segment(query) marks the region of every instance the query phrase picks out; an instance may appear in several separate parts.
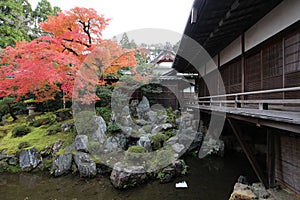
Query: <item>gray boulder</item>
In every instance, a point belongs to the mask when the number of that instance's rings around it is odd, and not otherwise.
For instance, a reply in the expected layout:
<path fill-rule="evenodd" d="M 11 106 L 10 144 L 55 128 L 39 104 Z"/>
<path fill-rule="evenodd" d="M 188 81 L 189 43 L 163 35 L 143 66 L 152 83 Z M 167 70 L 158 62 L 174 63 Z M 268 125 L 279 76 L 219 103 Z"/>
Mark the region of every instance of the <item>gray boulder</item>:
<path fill-rule="evenodd" d="M 120 162 L 119 162 L 115 164 L 110 177 L 111 182 L 114 187 L 120 189 L 124 189 L 128 187 L 133 187 L 140 184 L 144 183 L 146 181 L 147 177 L 145 168 L 142 166 L 129 166 Z"/>
<path fill-rule="evenodd" d="M 167 183 L 171 181 L 176 177 L 182 174 L 184 170 L 184 163 L 179 160 L 174 160 L 171 164 L 163 169 L 162 170 L 160 174 L 162 174 L 162 176 L 158 176 L 160 180 L 160 182 L 165 183 Z"/>
<path fill-rule="evenodd" d="M 86 177 L 90 178 L 95 176 L 97 173 L 96 165 L 94 161 L 91 159 L 87 153 L 79 152 L 77 152 L 74 156 L 74 160 L 81 177 Z"/>
<path fill-rule="evenodd" d="M 65 132 L 72 130 L 74 127 L 74 121 L 70 121 L 72 122 L 66 122 L 61 125 L 61 129 L 64 133 Z"/>
<path fill-rule="evenodd" d="M 55 159 L 52 164 L 52 169 L 55 177 L 56 176 L 60 176 L 66 174 L 67 174 L 71 171 L 72 163 L 72 154 L 62 154 Z"/>
<path fill-rule="evenodd" d="M 61 148 L 63 144 L 64 143 L 60 140 L 56 142 L 55 142 L 52 147 L 52 155 L 56 155 L 59 151 Z"/>
<path fill-rule="evenodd" d="M 152 123 L 156 123 L 158 114 L 157 112 L 150 110 L 150 111 L 146 113 L 146 116 L 149 122 L 150 121 Z"/>
<path fill-rule="evenodd" d="M 151 142 L 149 138 L 149 136 L 145 135 L 141 137 L 140 138 L 137 142 L 137 145 L 140 146 L 144 147 L 148 152 L 152 151 Z"/>
<path fill-rule="evenodd" d="M 121 150 L 126 144 L 126 139 L 125 135 L 121 134 L 122 135 L 108 137 L 106 142 L 105 145 L 105 153 L 107 153 Z"/>
<path fill-rule="evenodd" d="M 4 149 L 0 152 L 0 160 L 1 160 L 7 157 L 7 151 L 8 150 Z"/>
<path fill-rule="evenodd" d="M 74 144 L 75 150 L 83 152 L 88 152 L 88 136 L 86 135 L 77 135 L 75 139 Z"/>
<path fill-rule="evenodd" d="M 137 125 L 142 126 L 150 124 L 150 123 L 143 119 L 138 119 L 135 121 Z"/>
<path fill-rule="evenodd" d="M 106 140 L 107 138 L 105 132 L 106 134 L 107 128 L 106 123 L 102 117 L 101 116 L 97 116 L 95 119 L 96 123 L 98 124 L 98 128 L 95 132 L 92 137 L 93 139 L 93 140 L 97 141 L 101 144 L 103 144 Z"/>
<path fill-rule="evenodd" d="M 185 146 L 182 144 L 176 143 L 172 145 L 172 148 L 177 154 L 182 155 L 185 151 Z"/>
<path fill-rule="evenodd" d="M 155 134 L 161 132 L 162 128 L 162 126 L 160 125 L 155 125 L 151 131 L 151 134 Z"/>
<path fill-rule="evenodd" d="M 19 158 L 19 164 L 23 172 L 24 171 L 30 171 L 34 169 L 41 163 L 42 159 L 38 152 L 36 148 L 31 148 L 33 149 L 23 150 L 21 152 Z"/>
<path fill-rule="evenodd" d="M 147 112 L 150 111 L 150 104 L 148 100 L 144 95 L 142 99 L 142 100 L 138 105 L 136 109 L 138 118 L 141 119 L 143 119 L 146 115 Z"/>

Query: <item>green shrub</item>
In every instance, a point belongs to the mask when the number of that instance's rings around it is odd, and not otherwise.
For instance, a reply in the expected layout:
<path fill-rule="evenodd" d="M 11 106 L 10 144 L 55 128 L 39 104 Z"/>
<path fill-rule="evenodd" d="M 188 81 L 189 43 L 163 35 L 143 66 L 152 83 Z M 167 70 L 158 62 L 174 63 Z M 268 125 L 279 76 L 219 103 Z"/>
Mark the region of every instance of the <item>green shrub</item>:
<path fill-rule="evenodd" d="M 167 118 L 166 123 L 169 123 L 175 126 L 176 126 L 176 115 L 174 113 L 172 108 L 171 107 L 167 109 L 166 108 L 166 113 L 168 117 L 168 120 Z"/>
<path fill-rule="evenodd" d="M 170 129 L 164 132 L 165 135 L 168 139 L 174 136 L 174 129 Z"/>
<path fill-rule="evenodd" d="M 12 137 L 20 137 L 25 135 L 31 132 L 31 130 L 28 126 L 24 125 L 18 125 L 20 126 L 15 126 L 12 130 Z"/>
<path fill-rule="evenodd" d="M 105 107 L 97 107 L 96 109 L 96 113 L 97 115 L 102 117 L 107 124 L 110 122 L 112 112 L 109 108 Z"/>
<path fill-rule="evenodd" d="M 128 148 L 127 152 L 134 153 L 145 153 L 146 151 L 146 149 L 144 147 L 140 146 L 132 146 Z"/>
<path fill-rule="evenodd" d="M 157 150 L 161 148 L 162 147 L 163 147 L 164 142 L 169 138 L 165 135 L 161 133 L 157 133 L 153 135 L 150 138 L 151 145 L 153 149 L 153 150 Z"/>
<path fill-rule="evenodd" d="M 122 130 L 120 125 L 116 123 L 110 123 L 107 128 L 108 133 L 111 134 L 115 134 L 121 132 L 121 130 Z"/>
<path fill-rule="evenodd" d="M 53 124 L 56 120 L 56 116 L 52 113 L 46 113 L 46 114 L 34 117 L 34 119 L 28 124 L 35 127 L 37 127 L 48 124 Z"/>

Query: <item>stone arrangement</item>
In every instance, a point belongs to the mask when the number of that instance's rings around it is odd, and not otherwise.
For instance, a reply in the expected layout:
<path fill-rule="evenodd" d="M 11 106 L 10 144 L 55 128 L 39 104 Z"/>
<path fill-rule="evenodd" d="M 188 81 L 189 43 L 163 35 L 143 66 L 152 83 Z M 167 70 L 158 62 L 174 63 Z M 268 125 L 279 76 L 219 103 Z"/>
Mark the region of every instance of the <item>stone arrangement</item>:
<path fill-rule="evenodd" d="M 148 98 L 144 97 L 140 102 L 125 107 L 118 112 L 113 112 L 111 119 L 109 123 L 105 122 L 101 116 L 97 116 L 90 112 L 86 112 L 73 122 L 69 121 L 61 125 L 60 130 L 64 131 L 72 129 L 76 124 L 77 134 L 72 145 L 61 151 L 63 144 L 60 140 L 53 145 L 39 152 L 35 148 L 22 150 L 19 155 L 7 155 L 5 149 L 0 154 L 0 166 L 5 165 L 15 164 L 20 166 L 22 171 L 29 171 L 43 170 L 49 167 L 50 161 L 50 173 L 57 177 L 71 173 L 77 173 L 82 177 L 90 178 L 94 177 L 98 174 L 105 174 L 110 173 L 110 179 L 114 187 L 121 189 L 138 185 L 152 179 L 158 179 L 162 182 L 169 182 L 175 177 L 180 175 L 186 172 L 186 165 L 180 158 L 184 153 L 193 149 L 197 148 L 201 145 L 203 137 L 201 132 L 197 132 L 199 122 L 191 113 L 168 110 L 151 109 Z M 59 119 L 63 120 L 68 116 L 60 115 Z"/>

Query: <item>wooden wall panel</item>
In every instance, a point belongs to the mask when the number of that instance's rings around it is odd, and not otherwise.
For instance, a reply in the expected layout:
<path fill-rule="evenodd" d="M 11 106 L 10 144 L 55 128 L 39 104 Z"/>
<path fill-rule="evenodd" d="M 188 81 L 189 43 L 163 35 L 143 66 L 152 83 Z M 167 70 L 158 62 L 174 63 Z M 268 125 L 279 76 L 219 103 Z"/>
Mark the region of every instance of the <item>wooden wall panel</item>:
<path fill-rule="evenodd" d="M 298 137 L 280 136 L 279 141 L 277 148 L 276 161 L 275 172 L 275 176 L 276 180 L 284 184 L 294 191 L 300 194 L 300 138 Z"/>

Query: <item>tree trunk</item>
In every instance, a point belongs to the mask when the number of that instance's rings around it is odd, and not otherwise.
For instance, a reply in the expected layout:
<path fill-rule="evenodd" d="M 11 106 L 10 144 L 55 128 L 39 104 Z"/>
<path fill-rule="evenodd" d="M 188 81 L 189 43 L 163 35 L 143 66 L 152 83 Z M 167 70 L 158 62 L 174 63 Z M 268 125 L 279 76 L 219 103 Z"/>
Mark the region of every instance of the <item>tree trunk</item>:
<path fill-rule="evenodd" d="M 10 114 L 13 119 L 13 121 L 16 121 L 18 119 L 14 113 L 13 114 L 13 110 L 9 102 L 8 105 L 7 103 L 8 109 Z"/>

